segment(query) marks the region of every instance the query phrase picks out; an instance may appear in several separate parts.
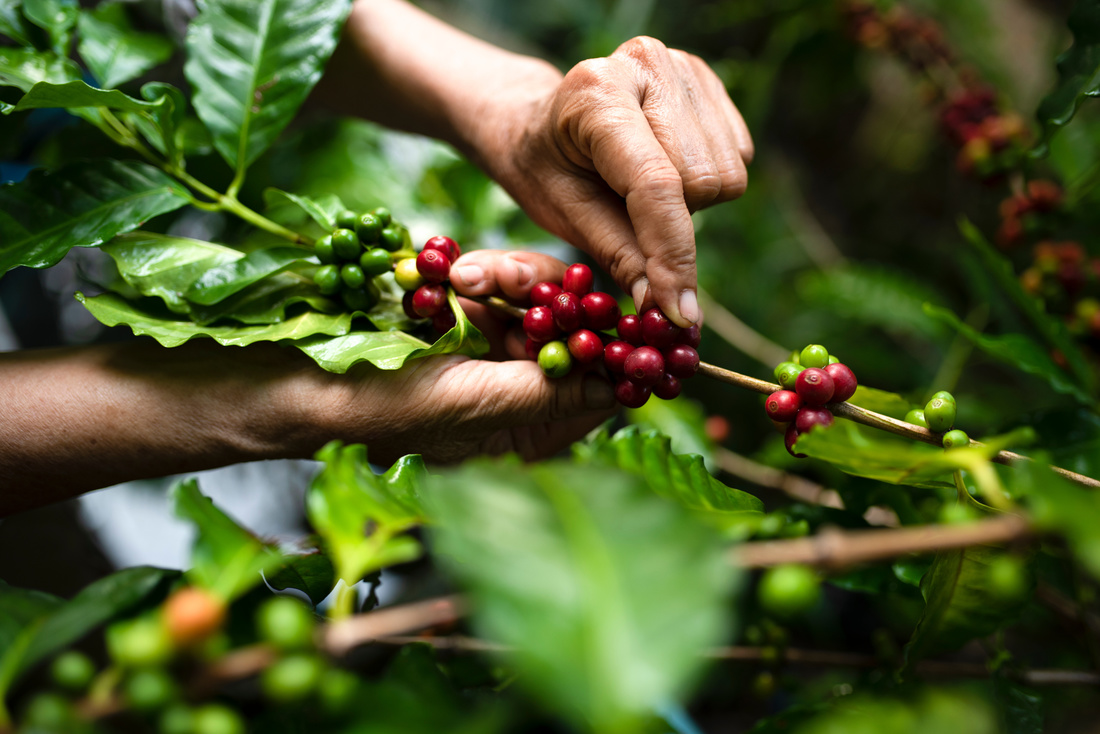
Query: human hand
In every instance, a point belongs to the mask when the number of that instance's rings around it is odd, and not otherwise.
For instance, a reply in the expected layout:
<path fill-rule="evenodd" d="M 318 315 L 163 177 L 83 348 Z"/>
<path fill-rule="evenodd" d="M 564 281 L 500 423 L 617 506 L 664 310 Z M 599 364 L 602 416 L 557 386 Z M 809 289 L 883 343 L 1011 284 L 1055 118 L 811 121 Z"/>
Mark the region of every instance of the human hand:
<path fill-rule="evenodd" d="M 682 327 L 697 321 L 700 315 L 696 294 L 695 239 L 690 212 L 741 196 L 747 184 L 746 164 L 752 160 L 753 146 L 747 127 L 715 73 L 699 58 L 643 36 L 624 43 L 609 57 L 581 62 L 562 79 L 532 66 L 530 84 L 514 84 L 495 90 L 495 101 L 478 106 L 480 131 L 469 132 L 479 159 L 537 223 L 591 254 L 634 299 L 639 309 L 655 304 Z"/>

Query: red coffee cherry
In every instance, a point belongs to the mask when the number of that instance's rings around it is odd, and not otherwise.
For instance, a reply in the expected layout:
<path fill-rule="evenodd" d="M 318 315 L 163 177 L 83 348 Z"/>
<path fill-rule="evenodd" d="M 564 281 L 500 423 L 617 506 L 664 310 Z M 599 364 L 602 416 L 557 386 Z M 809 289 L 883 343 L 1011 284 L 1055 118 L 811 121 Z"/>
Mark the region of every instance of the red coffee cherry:
<path fill-rule="evenodd" d="M 423 250 L 437 250 L 446 256 L 448 260 L 452 263 L 461 255 L 461 250 L 459 245 L 451 238 L 446 236 L 439 235 L 429 239 L 425 244 Z"/>
<path fill-rule="evenodd" d="M 834 420 L 832 413 L 826 408 L 805 407 L 799 410 L 795 419 L 794 425 L 800 434 L 805 433 L 818 426 L 828 427 L 832 425 Z"/>
<path fill-rule="evenodd" d="M 791 423 L 785 432 L 784 439 L 786 449 L 794 458 L 806 458 L 807 454 L 795 453 L 794 446 L 800 434 L 794 423 Z"/>
<path fill-rule="evenodd" d="M 581 302 L 583 313 L 583 321 L 587 328 L 597 331 L 613 329 L 618 323 L 621 315 L 621 310 L 615 299 L 609 294 L 602 292 L 592 292 L 583 296 Z"/>
<path fill-rule="evenodd" d="M 568 266 L 562 280 L 562 290 L 581 296 L 590 292 L 593 285 L 593 275 L 591 269 L 586 265 L 579 263 Z"/>
<path fill-rule="evenodd" d="M 417 320 L 423 318 L 413 310 L 413 306 L 412 304 L 415 293 L 415 291 L 406 291 L 403 296 L 402 305 L 404 311 L 407 317 L 413 320 Z"/>
<path fill-rule="evenodd" d="M 456 326 L 457 320 L 455 315 L 448 306 L 438 313 L 432 319 L 432 323 L 434 328 L 438 333 L 443 334 Z"/>
<path fill-rule="evenodd" d="M 698 324 L 694 324 L 687 328 L 682 328 L 678 339 L 678 343 L 685 344 L 697 350 L 701 340 L 701 331 Z"/>
<path fill-rule="evenodd" d="M 806 404 L 812 406 L 822 406 L 829 402 L 833 397 L 835 386 L 832 379 L 825 370 L 818 368 L 808 368 L 799 373 L 796 383 L 796 391 Z"/>
<path fill-rule="evenodd" d="M 530 299 L 533 305 L 550 307 L 554 298 L 563 291 L 558 284 L 545 281 L 534 284 L 530 293 Z"/>
<path fill-rule="evenodd" d="M 608 370 L 615 374 L 623 374 L 625 371 L 625 361 L 627 357 L 636 347 L 623 341 L 612 341 L 604 348 L 604 363 Z"/>
<path fill-rule="evenodd" d="M 640 385 L 647 387 L 653 387 L 661 380 L 665 372 L 664 358 L 657 349 L 647 346 L 635 348 L 628 356 L 624 363 L 624 372 L 629 379 Z"/>
<path fill-rule="evenodd" d="M 537 361 L 539 352 L 546 342 L 538 341 L 527 337 L 525 344 L 525 351 L 528 358 L 533 361 Z"/>
<path fill-rule="evenodd" d="M 680 395 L 682 389 L 682 385 L 681 381 L 671 374 L 666 372 L 660 381 L 652 388 L 652 393 L 659 398 L 665 400 L 671 400 Z"/>
<path fill-rule="evenodd" d="M 641 317 L 635 314 L 621 315 L 616 328 L 620 339 L 635 346 L 641 346 L 645 343 L 643 338 L 641 324 Z"/>
<path fill-rule="evenodd" d="M 624 378 L 617 382 L 615 389 L 615 396 L 618 402 L 628 408 L 640 408 L 646 403 L 651 393 L 651 387 L 642 386 L 628 379 Z"/>
<path fill-rule="evenodd" d="M 773 421 L 786 422 L 794 420 L 798 412 L 803 407 L 803 402 L 797 393 L 789 390 L 781 390 L 771 393 L 765 403 L 765 411 Z"/>
<path fill-rule="evenodd" d="M 204 590 L 194 587 L 183 587 L 169 596 L 163 607 L 164 621 L 168 635 L 175 644 L 181 646 L 191 645 L 207 638 L 221 628 L 226 618 L 226 607 L 224 602 Z"/>
<path fill-rule="evenodd" d="M 647 345 L 660 349 L 664 349 L 673 345 L 679 336 L 681 329 L 670 320 L 657 308 L 652 308 L 641 314 L 641 328 L 644 341 Z"/>
<path fill-rule="evenodd" d="M 666 365 L 666 371 L 677 378 L 686 379 L 695 376 L 700 361 L 698 354 L 694 348 L 685 344 L 676 344 L 662 352 Z"/>
<path fill-rule="evenodd" d="M 547 342 L 552 340 L 559 335 L 560 331 L 554 321 L 553 314 L 549 307 L 538 306 L 528 309 L 523 320 L 523 329 L 529 337 L 537 341 Z"/>
<path fill-rule="evenodd" d="M 434 250 L 423 250 L 416 258 L 418 272 L 429 282 L 440 283 L 447 280 L 451 266 L 451 262 L 444 253 Z"/>
<path fill-rule="evenodd" d="M 851 398 L 854 394 L 858 385 L 856 377 L 850 368 L 842 363 L 834 363 L 826 366 L 824 370 L 832 379 L 834 383 L 834 392 L 832 398 L 832 402 L 844 402 Z"/>
<path fill-rule="evenodd" d="M 582 320 L 581 298 L 575 294 L 564 290 L 553 299 L 551 307 L 554 320 L 560 330 L 568 333 L 580 328 Z"/>
<path fill-rule="evenodd" d="M 440 284 L 430 283 L 419 287 L 413 294 L 412 302 L 412 310 L 422 318 L 433 318 L 447 306 L 447 299 L 445 287 Z"/>
<path fill-rule="evenodd" d="M 593 331 L 582 329 L 571 333 L 567 341 L 568 350 L 579 363 L 590 363 L 604 354 L 604 346 L 599 337 Z"/>

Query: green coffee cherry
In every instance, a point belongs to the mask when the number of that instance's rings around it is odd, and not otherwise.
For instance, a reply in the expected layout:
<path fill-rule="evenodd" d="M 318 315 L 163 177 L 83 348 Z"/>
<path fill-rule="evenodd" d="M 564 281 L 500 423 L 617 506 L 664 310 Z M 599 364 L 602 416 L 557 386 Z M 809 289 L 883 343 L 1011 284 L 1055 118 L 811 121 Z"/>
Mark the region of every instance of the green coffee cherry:
<path fill-rule="evenodd" d="M 996 558 L 989 564 L 987 571 L 987 578 L 988 588 L 991 593 L 1003 601 L 1010 601 L 1023 598 L 1028 592 L 1030 586 L 1027 570 L 1023 562 L 1015 556 L 1009 555 L 1004 555 Z"/>
<path fill-rule="evenodd" d="M 193 715 L 193 734 L 245 734 L 245 725 L 239 714 L 226 706 L 219 704 L 208 704 L 194 710 Z"/>
<path fill-rule="evenodd" d="M 171 706 L 164 711 L 159 720 L 159 734 L 194 734 L 194 715 L 188 706 L 181 704 Z"/>
<path fill-rule="evenodd" d="M 326 235 L 317 240 L 314 246 L 314 251 L 319 260 L 323 264 L 331 264 L 336 262 L 336 256 L 333 247 L 333 243 L 331 235 Z"/>
<path fill-rule="evenodd" d="M 405 247 L 408 242 L 408 232 L 403 227 L 397 226 L 388 226 L 382 229 L 380 236 L 380 246 L 391 252 L 395 252 Z"/>
<path fill-rule="evenodd" d="M 84 654 L 76 651 L 67 651 L 55 658 L 50 668 L 51 677 L 56 684 L 62 688 L 72 692 L 80 692 L 86 689 L 91 682 L 95 674 L 95 667 L 91 660 Z"/>
<path fill-rule="evenodd" d="M 24 712 L 21 731 L 65 732 L 70 731 L 73 724 L 74 713 L 68 700 L 62 695 L 55 693 L 40 693 L 31 700 Z"/>
<path fill-rule="evenodd" d="M 397 262 L 394 267 L 395 277 L 396 282 L 403 290 L 410 291 L 414 291 L 426 282 L 418 270 L 416 258 L 405 258 Z"/>
<path fill-rule="evenodd" d="M 840 360 L 836 357 L 831 354 L 830 353 L 828 360 L 828 364 L 836 364 L 840 362 Z"/>
<path fill-rule="evenodd" d="M 939 434 L 950 430 L 953 426 L 955 421 L 957 408 L 954 402 L 950 402 L 941 398 L 932 398 L 925 407 L 924 411 L 929 430 Z"/>
<path fill-rule="evenodd" d="M 957 405 L 957 401 L 951 393 L 947 391 L 937 391 L 929 400 L 940 399 L 946 401 L 953 404 Z"/>
<path fill-rule="evenodd" d="M 272 700 L 282 702 L 300 701 L 309 695 L 317 687 L 324 669 L 322 662 L 315 656 L 300 654 L 294 654 L 276 662 L 263 672 L 261 682 L 265 695 Z"/>
<path fill-rule="evenodd" d="M 768 569 L 764 574 L 758 588 L 758 597 L 763 609 L 780 617 L 791 617 L 807 610 L 816 604 L 820 595 L 820 585 L 816 574 L 810 567 L 799 565 L 784 565 Z"/>
<path fill-rule="evenodd" d="M 548 342 L 540 349 L 537 362 L 546 376 L 553 378 L 562 377 L 570 373 L 573 363 L 573 358 L 564 342 L 555 340 Z"/>
<path fill-rule="evenodd" d="M 390 271 L 392 268 L 391 258 L 388 252 L 381 248 L 376 247 L 363 252 L 359 260 L 359 265 L 368 277 L 374 277 Z"/>
<path fill-rule="evenodd" d="M 337 215 L 335 222 L 337 228 L 348 229 L 354 230 L 355 228 L 358 217 L 357 213 L 351 210 L 344 210 Z"/>
<path fill-rule="evenodd" d="M 918 409 L 911 409 L 906 415 L 904 419 L 907 423 L 925 428 L 926 430 L 928 427 L 928 422 L 927 422 L 924 410 Z"/>
<path fill-rule="evenodd" d="M 283 650 L 312 648 L 315 623 L 314 613 L 301 602 L 289 596 L 278 596 L 264 603 L 258 612 L 257 621 L 258 630 L 263 638 Z"/>
<path fill-rule="evenodd" d="M 337 265 L 329 264 L 321 267 L 314 273 L 314 281 L 322 294 L 329 295 L 333 294 L 339 291 L 341 282 L 340 269 Z"/>
<path fill-rule="evenodd" d="M 364 285 L 366 281 L 366 276 L 362 268 L 357 264 L 348 263 L 342 266 L 340 272 L 341 279 L 345 286 L 350 289 L 357 289 Z"/>
<path fill-rule="evenodd" d="M 159 619 L 148 617 L 143 617 L 134 620 L 116 623 L 107 630 L 106 639 L 108 651 L 115 662 L 124 667 L 150 667 L 164 664 L 169 660 L 172 654 L 171 642 L 166 629 Z"/>
<path fill-rule="evenodd" d="M 373 244 L 379 241 L 385 225 L 379 217 L 372 213 L 365 213 L 355 223 L 354 228 L 359 239 L 363 243 L 369 245 Z"/>
<path fill-rule="evenodd" d="M 338 669 L 325 670 L 322 676 L 318 688 L 322 706 L 328 713 L 341 713 L 349 709 L 355 700 L 359 685 L 358 677 L 350 672 Z"/>
<path fill-rule="evenodd" d="M 367 282 L 363 288 L 343 290 L 341 294 L 341 299 L 348 310 L 355 311 L 368 312 L 377 304 L 380 299 L 380 292 L 377 286 L 373 282 Z"/>
<path fill-rule="evenodd" d="M 361 250 L 361 246 L 355 233 L 349 229 L 337 229 L 331 234 L 333 249 L 337 258 L 342 261 L 357 261 Z"/>
<path fill-rule="evenodd" d="M 784 389 L 790 390 L 794 390 L 798 375 L 806 368 L 794 362 L 783 362 L 776 367 L 774 373 L 775 378 Z"/>
<path fill-rule="evenodd" d="M 151 712 L 165 707 L 175 699 L 178 693 L 177 686 L 171 676 L 162 669 L 154 668 L 135 671 L 126 681 L 124 687 L 124 694 L 127 702 L 133 709 L 144 712 Z"/>
<path fill-rule="evenodd" d="M 970 440 L 968 435 L 964 431 L 957 429 L 953 429 L 944 434 L 943 439 L 943 445 L 945 449 L 951 449 L 969 446 Z"/>
<path fill-rule="evenodd" d="M 800 353 L 799 364 L 805 368 L 823 368 L 829 364 L 829 354 L 827 350 L 824 346 L 811 344 L 804 348 Z"/>

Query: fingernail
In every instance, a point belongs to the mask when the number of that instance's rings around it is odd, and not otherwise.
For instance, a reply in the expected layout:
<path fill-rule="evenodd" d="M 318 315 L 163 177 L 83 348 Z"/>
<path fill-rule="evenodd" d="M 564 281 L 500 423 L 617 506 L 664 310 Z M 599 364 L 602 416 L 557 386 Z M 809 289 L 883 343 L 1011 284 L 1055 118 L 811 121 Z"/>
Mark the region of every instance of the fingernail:
<path fill-rule="evenodd" d="M 636 281 L 632 287 L 631 292 L 636 308 L 640 313 L 642 307 L 648 297 L 649 285 L 648 278 L 642 277 Z"/>
<path fill-rule="evenodd" d="M 474 265 L 465 265 L 455 269 L 455 270 L 462 284 L 466 286 L 474 286 L 480 283 L 484 278 L 484 271 L 480 266 Z"/>
<path fill-rule="evenodd" d="M 681 293 L 679 301 L 679 309 L 681 316 L 692 324 L 698 322 L 700 314 L 696 293 L 690 290 L 686 290 Z"/>
<path fill-rule="evenodd" d="M 585 375 L 583 386 L 585 408 L 592 410 L 600 410 L 612 407 L 615 401 L 614 392 L 609 382 L 594 374 Z"/>
<path fill-rule="evenodd" d="M 519 260 L 513 260 L 516 266 L 518 281 L 518 286 L 525 286 L 533 283 L 535 276 L 535 271 L 533 267 Z"/>

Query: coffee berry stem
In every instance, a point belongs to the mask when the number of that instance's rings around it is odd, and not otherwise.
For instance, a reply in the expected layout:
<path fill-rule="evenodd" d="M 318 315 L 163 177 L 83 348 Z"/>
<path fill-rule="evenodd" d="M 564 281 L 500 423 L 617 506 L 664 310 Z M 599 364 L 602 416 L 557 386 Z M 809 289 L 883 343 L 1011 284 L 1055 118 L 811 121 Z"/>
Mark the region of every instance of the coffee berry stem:
<path fill-rule="evenodd" d="M 900 436 L 942 447 L 942 434 L 933 433 L 927 429 L 845 402 L 833 403 L 828 406 L 834 415 Z M 775 383 L 755 378 L 701 361 L 698 366 L 698 373 L 723 382 L 767 395 L 784 388 Z M 524 308 L 515 306 L 497 297 L 471 297 L 472 300 L 499 310 L 517 318 L 522 318 L 526 312 Z M 1051 465 L 1050 469 L 1064 478 L 1085 487 L 1100 490 L 1099 480 Z M 1008 466 L 1032 459 L 1022 454 L 1001 450 L 991 458 L 993 462 Z M 971 439 L 969 446 L 980 447 L 982 443 Z"/>

